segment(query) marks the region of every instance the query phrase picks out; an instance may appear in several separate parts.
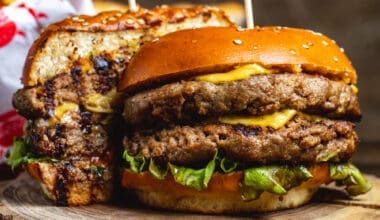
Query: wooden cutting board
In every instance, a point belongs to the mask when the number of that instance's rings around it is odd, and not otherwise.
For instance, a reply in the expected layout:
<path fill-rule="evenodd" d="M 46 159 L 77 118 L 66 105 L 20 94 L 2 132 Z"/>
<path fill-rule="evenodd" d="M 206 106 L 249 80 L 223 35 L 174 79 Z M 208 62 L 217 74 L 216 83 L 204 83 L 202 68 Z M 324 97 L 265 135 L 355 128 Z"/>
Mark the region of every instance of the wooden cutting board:
<path fill-rule="evenodd" d="M 138 205 L 129 205 L 111 204 L 95 205 L 79 207 L 55 207 L 43 194 L 38 183 L 26 174 L 23 174 L 16 179 L 10 182 L 5 186 L 1 186 L 0 205 L 0 219 L 85 219 L 144 219 L 148 218 L 161 219 L 178 219 L 189 218 L 193 219 L 238 218 L 282 219 L 367 219 L 380 219 L 380 179 L 374 176 L 366 175 L 373 187 L 369 193 L 351 199 L 347 198 L 343 192 L 334 188 L 334 186 L 330 186 L 322 188 L 317 192 L 311 203 L 296 209 L 287 210 L 262 214 L 253 214 L 241 216 L 219 216 L 201 215 L 155 210 Z"/>

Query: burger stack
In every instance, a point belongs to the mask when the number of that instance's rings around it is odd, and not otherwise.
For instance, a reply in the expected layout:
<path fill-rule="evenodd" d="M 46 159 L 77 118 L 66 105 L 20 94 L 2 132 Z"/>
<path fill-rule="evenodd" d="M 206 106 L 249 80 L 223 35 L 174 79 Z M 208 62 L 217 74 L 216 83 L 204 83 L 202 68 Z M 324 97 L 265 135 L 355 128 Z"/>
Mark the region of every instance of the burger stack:
<path fill-rule="evenodd" d="M 258 211 L 271 211 L 299 206 L 309 201 L 320 185 L 335 181 L 344 187 L 351 196 L 367 192 L 370 187 L 358 169 L 348 162 L 357 148 L 358 140 L 354 123 L 361 118 L 356 85 L 357 75 L 349 60 L 336 43 L 322 34 L 307 30 L 282 27 L 266 27 L 250 29 L 210 27 L 191 30 L 183 30 L 166 35 L 141 47 L 133 57 L 119 84 L 119 89 L 128 95 L 124 101 L 123 117 L 129 130 L 124 134 L 124 169 L 122 173 L 122 185 L 137 195 L 138 199 L 148 205 L 165 209 L 209 213 L 236 213 Z"/>
<path fill-rule="evenodd" d="M 150 10 L 140 8 L 135 12 L 106 12 L 93 16 L 74 16 L 49 26 L 34 43 L 29 52 L 25 65 L 22 80 L 24 87 L 14 95 L 13 103 L 18 112 L 29 120 L 25 129 L 25 138 L 16 140 L 15 147 L 9 152 L 8 163 L 15 167 L 23 163 L 30 174 L 40 181 L 45 193 L 59 205 L 83 205 L 95 202 L 102 202 L 110 200 L 114 184 L 114 174 L 117 169 L 117 162 L 121 156 L 117 153 L 120 146 L 118 133 L 122 130 L 118 119 L 120 93 L 116 89 L 120 76 L 128 64 L 131 56 L 145 42 L 167 33 L 181 29 L 206 26 L 233 26 L 232 22 L 219 10 L 206 7 L 194 7 L 185 9 L 163 6 Z"/>

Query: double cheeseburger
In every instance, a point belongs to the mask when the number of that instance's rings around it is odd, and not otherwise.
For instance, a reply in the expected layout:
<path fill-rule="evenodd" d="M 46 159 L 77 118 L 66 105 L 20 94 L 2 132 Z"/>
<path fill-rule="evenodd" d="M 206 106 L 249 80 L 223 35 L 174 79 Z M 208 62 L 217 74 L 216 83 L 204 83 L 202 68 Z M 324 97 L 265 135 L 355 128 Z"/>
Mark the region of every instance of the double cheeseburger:
<path fill-rule="evenodd" d="M 348 163 L 358 144 L 358 136 L 354 130 L 356 121 L 361 117 L 357 94 L 357 74 L 347 57 L 334 41 L 319 33 L 307 30 L 281 27 L 267 27 L 251 29 L 221 28 L 210 27 L 175 32 L 143 45 L 132 59 L 119 83 L 119 90 L 126 93 L 123 114 L 127 128 L 123 141 L 124 152 L 123 157 L 122 185 L 136 194 L 139 200 L 148 205 L 166 209 L 210 213 L 269 211 L 296 207 L 308 202 L 319 186 L 334 181 L 345 186 L 346 190 L 351 196 L 367 192 L 370 187 L 357 168 Z"/>

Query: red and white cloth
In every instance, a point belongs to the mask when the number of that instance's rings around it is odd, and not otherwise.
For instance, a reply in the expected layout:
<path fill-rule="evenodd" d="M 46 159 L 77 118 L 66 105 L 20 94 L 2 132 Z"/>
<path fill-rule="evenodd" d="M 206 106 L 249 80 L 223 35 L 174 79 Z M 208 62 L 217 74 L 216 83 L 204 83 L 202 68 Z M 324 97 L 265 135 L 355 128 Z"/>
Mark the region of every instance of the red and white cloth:
<path fill-rule="evenodd" d="M 91 0 L 19 0 L 6 7 L 0 8 L 0 98 L 0 165 L 4 160 L 4 155 L 7 148 L 11 146 L 14 136 L 22 136 L 22 130 L 25 120 L 14 111 L 11 104 L 12 94 L 18 89 L 22 87 L 20 80 L 25 59 L 29 48 L 33 42 L 38 36 L 42 29 L 51 23 L 61 20 L 69 15 L 80 14 L 94 14 L 95 11 Z"/>

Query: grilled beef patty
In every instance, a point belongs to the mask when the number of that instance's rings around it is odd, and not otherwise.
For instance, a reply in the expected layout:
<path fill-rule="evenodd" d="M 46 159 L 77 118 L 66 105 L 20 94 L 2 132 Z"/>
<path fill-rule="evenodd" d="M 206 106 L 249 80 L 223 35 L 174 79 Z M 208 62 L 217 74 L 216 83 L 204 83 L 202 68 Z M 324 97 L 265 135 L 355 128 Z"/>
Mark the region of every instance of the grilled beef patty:
<path fill-rule="evenodd" d="M 116 87 L 120 73 L 120 65 L 124 66 L 123 60 L 112 60 L 106 56 L 96 56 L 89 60 L 80 60 L 72 66 L 70 73 L 63 73 L 47 81 L 42 85 L 37 86 L 30 88 L 24 88 L 17 91 L 13 97 L 13 104 L 20 114 L 28 118 L 51 117 L 55 108 L 65 103 L 75 103 L 79 105 L 85 105 L 89 95 L 97 94 L 104 95 Z M 87 73 L 85 68 L 90 68 L 85 66 L 90 66 L 93 68 Z"/>
<path fill-rule="evenodd" d="M 144 132 L 134 132 L 130 137 L 126 136 L 124 139 L 124 147 L 130 155 L 141 155 L 147 158 L 153 158 L 163 162 L 169 162 L 181 165 L 188 165 L 197 164 L 210 160 L 217 150 L 223 151 L 229 159 L 236 161 L 248 163 L 268 164 L 279 163 L 308 163 L 321 162 L 333 156 L 335 160 L 346 161 L 351 157 L 355 150 L 358 138 L 354 130 L 355 125 L 351 122 L 325 119 L 324 120 L 311 122 L 300 116 L 296 116 L 284 126 L 277 130 L 267 127 L 257 127 L 235 126 L 224 124 L 212 124 L 189 126 L 176 126 L 158 131 Z"/>
<path fill-rule="evenodd" d="M 56 122 L 51 122 L 52 119 L 45 120 L 45 119 L 30 120 L 26 129 L 26 138 L 31 150 L 34 154 L 57 158 L 63 158 L 79 154 L 87 156 L 94 155 L 101 155 L 105 152 L 110 149 L 110 141 L 108 138 L 108 132 L 110 128 L 104 125 L 104 123 L 109 123 L 108 117 L 100 117 L 101 115 L 92 113 L 87 111 L 73 111 L 71 112 L 67 112 L 61 120 Z"/>
<path fill-rule="evenodd" d="M 154 123 L 168 123 L 191 122 L 195 119 L 200 117 L 205 118 L 234 113 L 253 115 L 261 115 L 275 112 L 281 109 L 294 109 L 305 112 L 314 114 L 323 115 L 330 118 L 339 119 L 348 119 L 359 120 L 361 115 L 357 96 L 350 86 L 342 82 L 332 81 L 324 77 L 305 74 L 270 74 L 266 75 L 257 75 L 241 81 L 226 82 L 218 84 L 201 81 L 185 81 L 168 84 L 158 88 L 139 93 L 126 99 L 123 115 L 127 123 L 134 126 L 138 125 L 149 126 Z"/>

